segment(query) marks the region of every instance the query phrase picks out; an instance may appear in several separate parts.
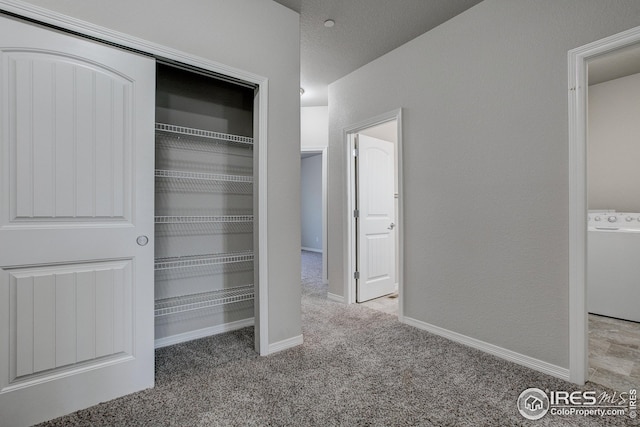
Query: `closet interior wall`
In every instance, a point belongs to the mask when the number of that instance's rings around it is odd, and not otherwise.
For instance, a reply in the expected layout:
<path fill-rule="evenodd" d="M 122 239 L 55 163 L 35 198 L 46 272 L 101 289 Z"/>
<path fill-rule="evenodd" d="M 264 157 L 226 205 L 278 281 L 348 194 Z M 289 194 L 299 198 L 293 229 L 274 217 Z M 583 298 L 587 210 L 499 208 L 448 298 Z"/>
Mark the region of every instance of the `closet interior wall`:
<path fill-rule="evenodd" d="M 159 347 L 252 324 L 254 316 L 254 260 L 253 172 L 254 168 L 253 137 L 254 90 L 198 73 L 159 63 L 157 69 L 156 110 L 155 279 L 155 342 Z"/>

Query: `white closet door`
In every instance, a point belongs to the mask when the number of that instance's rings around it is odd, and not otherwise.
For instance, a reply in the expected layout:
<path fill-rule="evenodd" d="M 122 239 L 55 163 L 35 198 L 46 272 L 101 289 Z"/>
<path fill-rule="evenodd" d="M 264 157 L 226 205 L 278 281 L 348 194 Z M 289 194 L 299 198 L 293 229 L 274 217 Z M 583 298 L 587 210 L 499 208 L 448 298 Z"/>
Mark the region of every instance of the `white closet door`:
<path fill-rule="evenodd" d="M 360 213 L 358 221 L 358 260 L 360 276 L 357 282 L 357 302 L 362 302 L 395 292 L 395 224 L 394 193 L 394 170 L 395 164 L 393 143 L 364 135 L 358 134 L 357 178 L 358 182 L 358 209 Z"/>
<path fill-rule="evenodd" d="M 0 412 L 2 425 L 21 426 L 49 419 L 154 385 L 153 327 L 153 189 L 154 145 L 153 141 L 155 60 L 8 18 L 0 17 Z M 147 245 L 136 244 L 137 236 L 149 236 Z"/>

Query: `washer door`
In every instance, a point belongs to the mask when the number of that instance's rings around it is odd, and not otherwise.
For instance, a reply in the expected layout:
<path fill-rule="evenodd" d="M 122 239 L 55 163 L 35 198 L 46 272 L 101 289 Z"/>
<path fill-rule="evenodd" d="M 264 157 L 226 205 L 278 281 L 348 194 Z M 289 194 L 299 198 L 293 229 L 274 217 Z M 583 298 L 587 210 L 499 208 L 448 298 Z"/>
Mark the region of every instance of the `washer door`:
<path fill-rule="evenodd" d="M 620 231 L 605 231 L 597 230 L 588 232 L 587 297 L 587 306 L 590 313 L 603 315 L 633 321 L 640 322 L 640 306 L 637 301 L 640 290 L 640 233 Z"/>

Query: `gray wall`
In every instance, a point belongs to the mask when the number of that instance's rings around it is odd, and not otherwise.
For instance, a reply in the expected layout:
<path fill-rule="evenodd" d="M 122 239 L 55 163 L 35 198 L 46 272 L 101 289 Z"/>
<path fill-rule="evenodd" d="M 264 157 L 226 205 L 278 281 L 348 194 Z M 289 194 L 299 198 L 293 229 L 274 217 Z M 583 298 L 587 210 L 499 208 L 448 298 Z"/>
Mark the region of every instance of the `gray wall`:
<path fill-rule="evenodd" d="M 310 148 L 317 149 L 327 147 L 328 145 L 328 106 L 317 106 L 315 107 L 303 107 L 300 109 L 301 123 L 301 149 Z"/>
<path fill-rule="evenodd" d="M 315 249 L 322 252 L 322 154 L 312 155 L 301 159 L 301 246 L 304 248 Z"/>
<path fill-rule="evenodd" d="M 640 73 L 591 86 L 588 91 L 589 100 L 588 137 L 588 199 L 589 209 L 613 209 L 624 212 L 640 212 Z"/>
<path fill-rule="evenodd" d="M 331 293 L 343 295 L 345 234 L 347 227 L 343 128 L 402 106 L 403 114 L 405 241 L 403 312 L 406 316 L 565 368 L 568 364 L 568 112 L 567 51 L 640 24 L 640 2 L 633 0 L 608 1 L 596 0 L 486 0 L 466 12 L 330 85 L 329 92 L 329 278 Z"/>
<path fill-rule="evenodd" d="M 27 0 L 27 2 L 114 30 L 269 78 L 268 149 L 268 217 L 269 323 L 270 344 L 301 334 L 300 300 L 300 185 L 299 156 L 300 118 L 299 79 L 300 72 L 299 39 L 299 14 L 272 1 L 257 0 L 159 1 L 151 0 L 114 0 L 102 2 L 79 0 Z"/>

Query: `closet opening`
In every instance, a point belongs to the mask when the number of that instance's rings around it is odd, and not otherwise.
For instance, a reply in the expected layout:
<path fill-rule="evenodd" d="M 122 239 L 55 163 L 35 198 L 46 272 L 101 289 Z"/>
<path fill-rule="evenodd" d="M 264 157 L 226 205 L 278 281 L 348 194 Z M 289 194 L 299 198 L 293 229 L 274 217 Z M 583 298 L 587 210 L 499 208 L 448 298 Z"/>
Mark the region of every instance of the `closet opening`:
<path fill-rule="evenodd" d="M 269 349 L 266 198 L 267 168 L 268 78 L 202 58 L 37 8 L 32 9 L 6 3 L 0 16 L 3 51 L 7 81 L 1 90 L 9 92 L 2 128 L 15 137 L 0 138 L 0 151 L 14 154 L 3 156 L 0 196 L 7 207 L 0 216 L 0 251 L 2 255 L 0 299 L 15 302 L 14 314 L 27 328 L 8 318 L 0 320 L 0 330 L 7 331 L 0 354 L 0 386 L 5 392 L 0 400 L 0 412 L 8 423 L 30 425 L 154 386 L 154 378 L 167 378 L 193 366 L 203 353 L 214 364 L 241 357 L 269 354 Z M 235 333 L 187 344 L 200 352 L 163 347 L 237 329 Z M 9 298 L 9 280 L 22 280 L 18 297 Z M 21 179 L 11 186 L 10 169 Z M 56 405 L 40 405 L 45 396 Z"/>
<path fill-rule="evenodd" d="M 234 330 L 254 326 L 254 286 L 257 281 L 254 265 L 254 219 L 255 193 L 253 189 L 254 172 L 257 168 L 253 147 L 254 137 L 254 87 L 249 84 L 240 84 L 192 67 L 158 62 L 156 77 L 155 170 L 155 344 L 157 348 Z"/>

